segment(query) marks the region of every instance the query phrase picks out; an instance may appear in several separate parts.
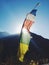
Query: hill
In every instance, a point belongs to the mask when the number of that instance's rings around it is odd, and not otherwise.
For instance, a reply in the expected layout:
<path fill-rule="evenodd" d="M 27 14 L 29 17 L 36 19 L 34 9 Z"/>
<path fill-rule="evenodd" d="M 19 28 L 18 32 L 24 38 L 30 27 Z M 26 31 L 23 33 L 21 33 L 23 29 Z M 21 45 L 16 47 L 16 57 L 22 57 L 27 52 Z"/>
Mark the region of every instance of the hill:
<path fill-rule="evenodd" d="M 43 59 L 48 58 L 49 58 L 49 39 L 43 38 L 42 36 L 32 33 L 31 32 L 32 39 L 31 37 L 29 48 L 29 50 L 26 54 L 24 60 L 26 60 L 30 61 L 31 59 L 36 60 L 42 59 L 45 58 Z M 19 44 L 20 36 L 18 35 L 11 35 L 6 37 L 0 38 L 0 60 L 2 61 L 6 61 L 8 59 L 6 58 L 11 58 L 12 57 L 14 64 L 16 62 L 17 58 L 17 54 L 19 46 Z M 16 60 L 15 61 L 15 59 L 16 59 Z"/>
<path fill-rule="evenodd" d="M 5 32 L 0 32 L 0 38 L 1 38 L 11 35 L 9 33 Z"/>

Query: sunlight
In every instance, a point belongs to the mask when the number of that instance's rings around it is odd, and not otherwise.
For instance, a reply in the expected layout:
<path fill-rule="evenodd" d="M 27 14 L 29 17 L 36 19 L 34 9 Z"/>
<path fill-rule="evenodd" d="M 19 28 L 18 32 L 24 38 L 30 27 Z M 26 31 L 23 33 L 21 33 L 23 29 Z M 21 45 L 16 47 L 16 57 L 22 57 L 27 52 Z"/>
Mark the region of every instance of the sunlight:
<path fill-rule="evenodd" d="M 18 24 L 16 30 L 16 34 L 20 34 L 21 32 L 22 24 Z"/>

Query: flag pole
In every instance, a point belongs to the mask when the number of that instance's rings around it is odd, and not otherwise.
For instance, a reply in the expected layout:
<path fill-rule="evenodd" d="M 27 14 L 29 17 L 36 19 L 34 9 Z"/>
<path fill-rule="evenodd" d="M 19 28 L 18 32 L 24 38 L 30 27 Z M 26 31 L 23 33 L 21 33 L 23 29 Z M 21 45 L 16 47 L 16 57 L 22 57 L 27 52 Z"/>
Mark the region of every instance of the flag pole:
<path fill-rule="evenodd" d="M 38 2 L 34 7 L 33 9 L 37 8 L 40 4 L 40 2 Z"/>

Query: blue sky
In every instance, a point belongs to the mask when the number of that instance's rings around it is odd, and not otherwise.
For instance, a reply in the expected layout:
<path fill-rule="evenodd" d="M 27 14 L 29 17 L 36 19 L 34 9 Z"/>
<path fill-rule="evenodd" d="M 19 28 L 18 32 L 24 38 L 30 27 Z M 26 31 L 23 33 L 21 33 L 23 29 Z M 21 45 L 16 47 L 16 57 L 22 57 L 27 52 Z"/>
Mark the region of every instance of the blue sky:
<path fill-rule="evenodd" d="M 38 12 L 37 10 L 37 13 L 34 25 L 32 26 L 30 31 L 37 34 L 49 39 L 49 0 L 0 0 L 0 32 L 7 32 L 11 34 L 17 34 L 21 29 L 21 27 L 26 16 L 26 14 L 30 12 L 34 7 L 37 2 L 40 2 L 40 6 L 38 7 L 37 8 Z"/>

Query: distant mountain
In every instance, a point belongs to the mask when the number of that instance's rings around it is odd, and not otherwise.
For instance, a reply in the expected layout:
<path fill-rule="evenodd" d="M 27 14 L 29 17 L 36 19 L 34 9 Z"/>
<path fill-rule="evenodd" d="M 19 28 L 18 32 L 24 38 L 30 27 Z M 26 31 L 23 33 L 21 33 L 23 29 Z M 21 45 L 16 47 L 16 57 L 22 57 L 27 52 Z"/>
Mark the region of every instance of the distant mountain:
<path fill-rule="evenodd" d="M 42 36 L 32 33 L 30 33 L 32 37 L 30 41 L 29 47 L 29 51 L 26 53 L 25 58 L 27 61 L 28 59 L 31 60 L 31 59 L 38 60 L 44 58 L 49 58 L 49 39 L 43 38 Z M 4 38 L 1 39 L 0 37 L 0 50 L 1 48 L 0 53 L 0 60 L 1 58 L 3 62 L 6 58 L 7 60 L 7 57 L 12 57 L 10 56 L 14 57 L 13 60 L 13 62 L 15 62 L 14 59 L 15 58 L 16 58 L 19 46 L 20 35 L 12 35 L 8 36 Z M 5 32 L 4 34 L 6 35 Z M 3 34 L 2 33 L 2 35 L 3 35 Z"/>
<path fill-rule="evenodd" d="M 11 35 L 9 33 L 5 32 L 0 32 L 0 38 L 1 38 Z"/>

